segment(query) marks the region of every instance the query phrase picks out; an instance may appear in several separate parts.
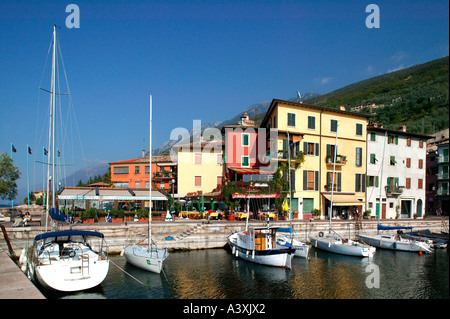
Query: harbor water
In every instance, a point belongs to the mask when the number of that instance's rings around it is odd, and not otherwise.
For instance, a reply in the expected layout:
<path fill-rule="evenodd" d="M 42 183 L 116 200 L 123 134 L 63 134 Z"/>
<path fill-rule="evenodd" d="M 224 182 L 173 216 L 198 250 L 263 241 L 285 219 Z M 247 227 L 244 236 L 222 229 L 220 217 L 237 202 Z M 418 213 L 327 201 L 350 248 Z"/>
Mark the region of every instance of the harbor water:
<path fill-rule="evenodd" d="M 373 258 L 348 257 L 324 252 L 311 248 L 309 259 L 294 257 L 292 270 L 254 264 L 234 257 L 228 248 L 172 252 L 165 263 L 163 272 L 159 274 L 150 273 L 134 267 L 126 262 L 125 258 L 118 255 L 111 256 L 111 265 L 107 277 L 101 285 L 88 291 L 68 294 L 40 289 L 48 299 L 70 298 L 91 299 L 99 298 L 112 299 L 300 299 L 449 299 L 449 260 L 448 249 L 438 249 L 430 254 L 423 254 L 382 250 L 378 250 Z"/>

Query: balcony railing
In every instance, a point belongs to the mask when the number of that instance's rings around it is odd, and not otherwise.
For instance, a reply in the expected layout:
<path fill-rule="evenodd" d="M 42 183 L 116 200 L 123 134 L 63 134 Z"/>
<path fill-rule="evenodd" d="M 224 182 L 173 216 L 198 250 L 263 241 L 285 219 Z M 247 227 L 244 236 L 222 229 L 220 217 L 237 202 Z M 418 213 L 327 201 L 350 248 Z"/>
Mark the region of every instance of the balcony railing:
<path fill-rule="evenodd" d="M 449 156 L 440 155 L 437 159 L 438 159 L 438 163 L 448 163 L 449 161 Z"/>
<path fill-rule="evenodd" d="M 340 155 L 336 155 L 336 165 L 345 165 L 347 160 L 346 157 L 347 156 Z M 329 164 L 333 164 L 333 155 L 327 155 L 326 158 L 326 163 Z"/>
<path fill-rule="evenodd" d="M 387 185 L 386 187 L 385 185 L 385 190 L 387 195 L 392 195 L 397 196 L 401 194 L 403 192 L 404 186 Z"/>
<path fill-rule="evenodd" d="M 449 175 L 448 171 L 447 173 L 445 173 L 442 172 L 437 175 L 438 180 L 440 180 L 449 179 Z"/>
<path fill-rule="evenodd" d="M 439 190 L 438 188 L 437 195 L 442 196 L 448 196 L 449 194 L 449 190 L 448 188 L 444 189 L 445 188 L 440 188 Z"/>

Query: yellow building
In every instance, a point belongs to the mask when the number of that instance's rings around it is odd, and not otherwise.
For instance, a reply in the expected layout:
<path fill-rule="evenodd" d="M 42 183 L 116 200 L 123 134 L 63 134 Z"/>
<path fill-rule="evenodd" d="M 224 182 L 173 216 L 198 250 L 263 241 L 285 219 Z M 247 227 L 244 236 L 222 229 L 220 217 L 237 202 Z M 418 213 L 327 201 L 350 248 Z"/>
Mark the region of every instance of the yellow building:
<path fill-rule="evenodd" d="M 270 157 L 277 159 L 279 165 L 287 165 L 289 154 L 291 159 L 291 185 L 293 192 L 291 212 L 299 211 L 299 219 L 312 213 L 316 210 L 320 210 L 321 218 L 328 217 L 328 209 L 330 205 L 334 165 L 333 209 L 333 216 L 345 214 L 353 214 L 357 208 L 360 214 L 365 208 L 366 145 L 366 135 L 367 115 L 345 111 L 346 108 L 334 109 L 274 99 L 271 104 L 260 126 L 269 129 L 278 129 L 278 135 L 277 143 L 278 153 Z M 333 151 L 337 144 L 337 153 L 335 165 L 333 163 Z M 300 164 L 295 161 L 303 155 L 304 161 Z"/>
<path fill-rule="evenodd" d="M 211 192 L 223 183 L 223 168 L 222 164 L 223 148 L 223 142 L 217 142 L 211 141 L 209 142 L 202 142 L 197 149 L 194 144 L 181 145 L 177 146 L 178 150 L 178 173 L 177 177 L 178 181 L 178 195 L 185 196 L 190 193 L 202 192 L 203 194 Z"/>

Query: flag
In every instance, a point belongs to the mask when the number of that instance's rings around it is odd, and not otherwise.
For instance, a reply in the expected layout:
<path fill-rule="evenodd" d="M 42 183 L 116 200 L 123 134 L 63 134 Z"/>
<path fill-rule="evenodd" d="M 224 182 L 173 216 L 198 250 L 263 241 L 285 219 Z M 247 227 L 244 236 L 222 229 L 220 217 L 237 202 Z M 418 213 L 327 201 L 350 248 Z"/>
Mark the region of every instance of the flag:
<path fill-rule="evenodd" d="M 12 152 L 16 153 L 17 151 L 13 145 L 11 143 L 11 148 Z"/>
<path fill-rule="evenodd" d="M 31 148 L 29 146 L 28 148 L 28 153 L 31 154 L 32 154 Z"/>
<path fill-rule="evenodd" d="M 58 157 L 60 157 L 60 151 L 58 151 Z"/>
<path fill-rule="evenodd" d="M 44 155 L 47 156 L 48 155 L 48 151 L 44 148 Z"/>
<path fill-rule="evenodd" d="M 289 206 L 287 200 L 288 199 L 285 199 L 283 205 L 282 204 L 282 208 L 284 211 L 288 211 L 289 210 Z"/>

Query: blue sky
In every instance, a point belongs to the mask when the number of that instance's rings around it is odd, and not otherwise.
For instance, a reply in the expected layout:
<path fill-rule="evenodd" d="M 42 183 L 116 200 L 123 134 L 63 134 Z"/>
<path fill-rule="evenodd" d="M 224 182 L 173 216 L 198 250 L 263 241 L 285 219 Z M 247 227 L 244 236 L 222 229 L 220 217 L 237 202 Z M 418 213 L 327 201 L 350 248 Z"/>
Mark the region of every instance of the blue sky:
<path fill-rule="evenodd" d="M 172 129 L 178 127 L 192 129 L 192 120 L 199 119 L 204 123 L 231 118 L 250 105 L 275 98 L 286 99 L 294 97 L 297 91 L 326 93 L 364 79 L 449 55 L 449 1 L 441 1 L 212 1 L 0 1 L 0 152 L 9 151 L 12 142 L 18 151 L 13 158 L 23 173 L 18 186 L 26 186 L 26 144 L 32 147 L 30 179 L 41 181 L 41 167 L 33 163 L 42 159 L 41 150 L 46 143 L 45 125 L 47 121 L 48 94 L 38 89 L 40 85 L 48 89 L 50 85 L 49 60 L 45 72 L 44 68 L 54 23 L 57 27 L 80 137 L 74 129 L 75 150 L 82 146 L 82 151 L 74 151 L 73 160 L 76 168 L 141 156 L 144 138 L 148 141 L 148 115 L 149 93 L 153 94 L 153 143 L 155 147 L 168 140 Z M 380 7 L 380 28 L 367 29 L 365 8 L 372 2 Z M 66 28 L 66 5 L 76 3 L 80 10 L 80 28 Z"/>

